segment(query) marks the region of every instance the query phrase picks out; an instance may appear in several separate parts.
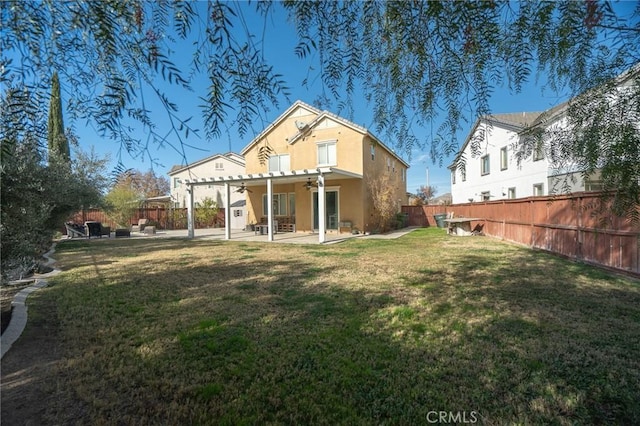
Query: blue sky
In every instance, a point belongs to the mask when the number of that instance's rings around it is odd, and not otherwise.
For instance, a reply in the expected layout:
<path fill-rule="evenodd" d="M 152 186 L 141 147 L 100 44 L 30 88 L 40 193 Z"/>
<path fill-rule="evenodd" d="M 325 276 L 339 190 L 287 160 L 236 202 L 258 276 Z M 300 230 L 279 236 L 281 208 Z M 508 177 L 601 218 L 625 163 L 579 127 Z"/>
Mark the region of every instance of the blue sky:
<path fill-rule="evenodd" d="M 310 84 L 303 88 L 302 82 L 308 77 L 317 75 L 317 69 L 310 71 L 315 54 L 304 60 L 298 59 L 294 53 L 294 47 L 298 41 L 292 25 L 284 23 L 285 16 L 281 13 L 266 23 L 266 30 L 262 32 L 263 22 L 254 20 L 252 16 L 253 4 L 239 3 L 237 7 L 246 9 L 243 13 L 247 21 L 247 26 L 260 35 L 264 34 L 265 57 L 283 77 L 290 89 L 289 102 L 282 96 L 280 106 L 262 114 L 251 126 L 249 133 L 241 137 L 232 126 L 216 140 L 206 139 L 200 106 L 203 102 L 199 97 L 205 95 L 206 75 L 197 76 L 192 83 L 193 92 L 167 84 L 161 84 L 171 100 L 178 104 L 180 116 L 186 118 L 192 116 L 192 125 L 200 129 L 199 138 L 192 134 L 185 142 L 194 148 L 185 148 L 187 162 L 193 162 L 210 155 L 229 151 L 240 152 L 252 138 L 298 99 L 310 104 L 322 93 L 322 86 L 319 78 L 309 78 Z M 490 103 L 493 112 L 498 113 L 530 111 L 542 111 L 564 101 L 566 97 L 556 95 L 536 84 L 535 75 L 529 84 L 524 86 L 521 93 L 513 94 L 505 87 L 496 89 Z M 415 147 L 410 158 L 404 158 L 412 165 L 408 172 L 407 191 L 413 192 L 426 183 L 428 169 L 429 183 L 437 188 L 437 196 L 450 191 L 450 179 L 447 167 L 453 158 L 444 158 L 441 166 L 433 163 L 428 154 L 428 147 L 421 149 Z M 65 123 L 72 124 L 82 149 L 89 150 L 92 145 L 101 156 L 109 152 L 114 166 L 118 158 L 119 143 L 100 136 L 91 124 L 79 121 L 72 122 L 70 117 L 65 116 Z M 172 166 L 183 162 L 181 155 L 167 145 L 163 147 L 150 146 L 150 153 L 160 165 L 153 165 L 154 172 L 165 175 Z M 353 116 L 347 118 L 358 124 L 368 128 L 375 134 L 375 124 L 373 120 L 373 106 L 367 104 L 364 99 L 354 99 Z M 192 41 L 188 40 L 175 47 L 176 53 L 169 58 L 180 68 L 186 70 L 193 54 Z M 153 118 L 160 134 L 169 134 L 167 115 L 159 105 L 154 108 L 151 93 L 145 93 L 148 108 L 152 103 Z M 134 159 L 125 153 L 119 158 L 126 167 L 146 171 L 152 167 L 150 158 Z M 459 135 L 459 146 L 463 143 L 476 117 L 468 117 Z M 416 136 L 421 139 L 432 131 L 427 128 L 414 128 Z M 141 128 L 136 130 L 138 137 L 145 140 L 146 136 Z M 396 141 L 383 139 L 381 135 L 377 135 L 391 148 Z M 171 144 L 178 143 L 174 136 L 169 135 L 166 140 Z M 235 115 L 232 110 L 228 115 L 230 124 Z M 63 95 L 63 101 L 72 94 L 66 91 Z M 337 108 L 331 108 L 332 112 L 342 114 Z"/>

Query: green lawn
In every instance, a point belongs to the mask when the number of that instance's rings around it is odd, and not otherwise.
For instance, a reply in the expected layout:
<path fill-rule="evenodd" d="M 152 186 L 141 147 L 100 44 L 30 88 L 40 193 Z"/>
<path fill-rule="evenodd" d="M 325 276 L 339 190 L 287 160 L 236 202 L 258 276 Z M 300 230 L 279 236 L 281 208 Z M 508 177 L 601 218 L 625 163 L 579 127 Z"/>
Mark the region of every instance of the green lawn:
<path fill-rule="evenodd" d="M 385 424 L 426 424 L 442 411 L 487 424 L 637 424 L 640 420 L 640 291 L 638 282 L 542 253 L 483 237 L 447 237 L 441 229 L 422 229 L 396 240 L 354 240 L 338 245 L 323 246 L 154 239 L 66 242 L 58 245 L 57 257 L 65 272 L 54 279 L 52 286 L 35 294 L 29 312 L 39 316 L 53 306 L 64 347 L 64 361 L 57 363 L 49 391 L 56 403 L 46 408 L 49 419 L 58 424 Z"/>

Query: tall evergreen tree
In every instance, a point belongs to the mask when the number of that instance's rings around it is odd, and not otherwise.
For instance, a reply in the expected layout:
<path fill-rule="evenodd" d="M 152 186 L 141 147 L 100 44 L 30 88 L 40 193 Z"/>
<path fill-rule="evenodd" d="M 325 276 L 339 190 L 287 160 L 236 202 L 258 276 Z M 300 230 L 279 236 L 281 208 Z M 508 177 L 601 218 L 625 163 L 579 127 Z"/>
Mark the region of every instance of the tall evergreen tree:
<path fill-rule="evenodd" d="M 60 85 L 57 72 L 54 72 L 51 83 L 51 92 L 47 131 L 49 154 L 50 157 L 54 155 L 58 156 L 68 162 L 70 161 L 70 152 L 68 140 L 65 135 L 62 110 L 62 105 L 60 93 Z"/>

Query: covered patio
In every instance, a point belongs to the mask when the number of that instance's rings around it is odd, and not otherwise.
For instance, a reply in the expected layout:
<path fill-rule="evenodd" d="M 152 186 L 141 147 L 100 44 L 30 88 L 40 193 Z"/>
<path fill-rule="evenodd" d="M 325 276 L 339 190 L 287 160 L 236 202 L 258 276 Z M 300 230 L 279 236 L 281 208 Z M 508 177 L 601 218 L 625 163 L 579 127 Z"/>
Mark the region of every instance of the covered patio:
<path fill-rule="evenodd" d="M 326 199 L 326 181 L 333 179 L 362 179 L 362 175 L 357 174 L 332 167 L 321 167 L 321 168 L 237 175 L 196 179 L 186 179 L 182 181 L 187 187 L 188 196 L 187 205 L 188 212 L 187 216 L 188 238 L 195 238 L 194 201 L 194 191 L 199 186 L 215 184 L 224 184 L 225 204 L 230 198 L 232 187 L 238 187 L 242 192 L 249 187 L 265 185 L 267 200 L 273 200 L 273 189 L 275 184 L 281 184 L 298 183 L 303 184 L 314 181 L 312 186 L 317 187 L 317 239 L 319 243 L 323 243 L 327 240 Z M 272 202 L 268 202 L 266 206 L 267 210 L 266 221 L 266 240 L 274 242 L 277 231 L 275 225 L 277 217 L 274 211 Z M 225 214 L 224 240 L 232 239 L 229 214 Z M 264 234 L 258 237 L 264 239 Z"/>

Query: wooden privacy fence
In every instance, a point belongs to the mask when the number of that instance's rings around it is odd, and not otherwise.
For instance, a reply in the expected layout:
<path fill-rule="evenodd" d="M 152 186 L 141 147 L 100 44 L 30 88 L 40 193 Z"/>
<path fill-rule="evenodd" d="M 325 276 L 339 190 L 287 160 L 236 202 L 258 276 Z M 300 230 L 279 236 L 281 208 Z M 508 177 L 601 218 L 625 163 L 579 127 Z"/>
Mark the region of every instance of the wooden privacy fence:
<path fill-rule="evenodd" d="M 187 208 L 175 208 L 171 209 L 161 208 L 141 208 L 136 210 L 129 221 L 130 225 L 136 224 L 140 218 L 145 218 L 155 223 L 159 229 L 187 229 Z M 116 223 L 109 218 L 108 214 L 99 209 L 88 209 L 76 213 L 68 220 L 78 223 L 83 223 L 87 221 L 98 221 L 114 229 L 116 228 Z M 197 212 L 201 209 L 195 208 L 196 228 L 215 227 L 223 227 L 225 220 L 225 208 L 219 208 L 216 217 L 212 217 L 205 220 L 206 215 L 201 215 Z"/>
<path fill-rule="evenodd" d="M 403 206 L 402 211 L 408 215 L 408 226 L 435 226 L 434 214 L 453 213 L 454 217 L 483 218 L 472 226 L 478 225 L 486 235 L 545 250 L 590 263 L 611 268 L 640 276 L 640 230 L 628 220 L 613 214 L 609 207 L 609 202 L 602 198 L 603 194 L 590 192 L 546 197 L 532 197 L 520 199 L 459 204 L 453 205 Z"/>

